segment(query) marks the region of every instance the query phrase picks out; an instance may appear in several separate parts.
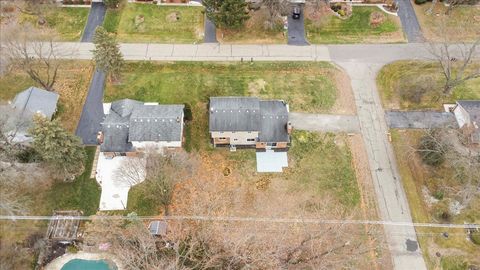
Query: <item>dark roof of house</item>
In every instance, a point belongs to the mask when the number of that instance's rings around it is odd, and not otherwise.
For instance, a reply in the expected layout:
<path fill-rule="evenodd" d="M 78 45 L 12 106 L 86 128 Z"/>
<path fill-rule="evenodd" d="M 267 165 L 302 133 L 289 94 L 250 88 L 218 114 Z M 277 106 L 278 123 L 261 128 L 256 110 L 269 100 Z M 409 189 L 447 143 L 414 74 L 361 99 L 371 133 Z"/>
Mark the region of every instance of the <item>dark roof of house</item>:
<path fill-rule="evenodd" d="M 456 102 L 469 114 L 471 121 L 476 121 L 474 122 L 480 123 L 480 100 L 460 100 Z"/>
<path fill-rule="evenodd" d="M 287 104 L 281 100 L 260 100 L 254 97 L 210 97 L 210 107 L 209 111 L 210 115 L 209 127 L 210 131 L 219 131 L 223 132 L 234 131 L 254 131 L 259 132 L 259 140 L 262 142 L 289 142 L 289 136 L 287 132 L 288 114 Z"/>
<path fill-rule="evenodd" d="M 288 116 L 288 111 L 284 102 L 279 100 L 269 100 L 267 101 L 260 101 L 261 122 L 260 127 L 259 141 L 264 142 L 290 142 L 290 137 L 287 132 Z"/>
<path fill-rule="evenodd" d="M 142 105 L 144 106 L 139 106 L 134 109 L 130 117 L 130 124 L 129 141 L 177 141 L 181 140 L 182 126 L 182 121 L 184 105 Z"/>
<path fill-rule="evenodd" d="M 100 147 L 101 152 L 128 152 L 132 150 L 132 144 L 128 142 L 129 128 L 129 116 L 122 117 L 114 111 L 112 109 L 109 114 L 107 114 L 102 125 L 103 137 L 103 142 Z"/>
<path fill-rule="evenodd" d="M 12 107 L 22 111 L 22 114 L 31 114 L 40 113 L 49 119 L 51 119 L 56 110 L 59 97 L 58 93 L 48 91 L 34 87 L 31 87 L 17 94 L 13 100 Z"/>
<path fill-rule="evenodd" d="M 132 150 L 132 141 L 180 141 L 182 137 L 183 109 L 185 105 L 150 105 L 139 101 L 126 99 L 116 101 L 111 103 L 110 111 L 106 116 L 102 124 L 103 137 L 103 142 L 101 146 L 101 151 L 106 152 L 128 152 Z"/>
<path fill-rule="evenodd" d="M 260 127 L 260 116 L 259 112 L 260 108 L 260 102 L 258 98 L 252 97 L 210 97 L 210 105 L 209 130 L 212 131 L 259 131 Z"/>
<path fill-rule="evenodd" d="M 125 117 L 131 114 L 133 110 L 136 106 L 141 105 L 144 103 L 142 102 L 130 99 L 123 99 L 121 100 L 115 101 L 111 103 L 111 110 L 112 110 L 122 117 Z"/>

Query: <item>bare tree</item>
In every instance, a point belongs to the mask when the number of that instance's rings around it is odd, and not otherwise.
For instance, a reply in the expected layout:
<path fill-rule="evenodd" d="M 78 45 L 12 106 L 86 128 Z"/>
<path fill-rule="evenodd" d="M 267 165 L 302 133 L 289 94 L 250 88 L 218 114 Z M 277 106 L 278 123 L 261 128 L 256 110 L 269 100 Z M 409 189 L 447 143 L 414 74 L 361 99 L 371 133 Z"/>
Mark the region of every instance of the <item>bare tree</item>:
<path fill-rule="evenodd" d="M 23 115 L 20 111 L 15 109 L 8 105 L 0 105 L 0 150 L 2 150 L 2 153 L 9 153 L 10 157 L 14 152 L 19 149 L 19 145 L 22 140 L 18 137 L 25 135 L 20 133 L 25 133 L 32 122 L 30 117 Z"/>
<path fill-rule="evenodd" d="M 269 29 L 273 29 L 280 18 L 281 14 L 287 13 L 286 12 L 286 10 L 288 6 L 288 2 L 284 0 L 262 0 L 262 4 L 266 9 L 268 12 L 268 27 Z"/>
<path fill-rule="evenodd" d="M 472 6 L 477 4 L 478 2 L 479 4 L 479 0 L 448 0 L 448 7 L 445 13 L 447 14 L 445 15 L 449 15 L 454 8 L 461 5 L 472 5 Z"/>
<path fill-rule="evenodd" d="M 473 63 L 476 57 L 478 45 L 480 44 L 480 37 L 472 44 L 467 44 L 455 45 L 450 43 L 446 37 L 443 42 L 439 44 L 430 44 L 429 50 L 432 55 L 441 68 L 446 81 L 444 86 L 443 93 L 446 96 L 451 95 L 454 88 L 460 84 L 472 79 L 480 77 L 480 65 Z"/>
<path fill-rule="evenodd" d="M 61 51 L 55 41 L 55 33 L 47 29 L 35 29 L 30 25 L 17 25 L 7 30 L 3 37 L 4 41 L 3 45 L 11 63 L 18 66 L 29 75 L 31 79 L 47 90 L 53 91 L 60 65 L 60 52 L 67 53 L 63 47 Z"/>
<path fill-rule="evenodd" d="M 115 172 L 115 179 L 118 184 L 130 186 L 130 187 L 139 184 L 145 180 L 146 174 L 146 158 L 142 156 L 136 157 L 128 157 L 124 158 L 121 162 L 120 168 Z"/>

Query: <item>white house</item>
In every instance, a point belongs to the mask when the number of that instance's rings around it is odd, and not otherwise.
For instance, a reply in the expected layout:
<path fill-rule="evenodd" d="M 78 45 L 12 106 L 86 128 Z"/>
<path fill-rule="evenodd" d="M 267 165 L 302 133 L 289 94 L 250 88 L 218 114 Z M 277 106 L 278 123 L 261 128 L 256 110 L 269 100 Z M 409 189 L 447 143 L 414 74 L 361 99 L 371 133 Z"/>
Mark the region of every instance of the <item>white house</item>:
<path fill-rule="evenodd" d="M 165 147 L 182 147 L 184 119 L 184 105 L 160 105 L 157 103 L 146 103 L 129 99 L 124 99 L 110 103 L 104 104 L 105 118 L 102 124 L 102 129 L 98 135 L 98 140 L 101 145 L 100 149 L 105 155 L 113 157 L 118 155 L 123 156 L 128 156 L 135 155 L 139 151 L 143 151 L 147 148 L 159 149 Z"/>
<path fill-rule="evenodd" d="M 475 144 L 480 144 L 480 100 L 461 100 L 456 102 L 455 106 L 451 110 L 454 114 L 460 129 L 469 137 L 471 142 Z"/>

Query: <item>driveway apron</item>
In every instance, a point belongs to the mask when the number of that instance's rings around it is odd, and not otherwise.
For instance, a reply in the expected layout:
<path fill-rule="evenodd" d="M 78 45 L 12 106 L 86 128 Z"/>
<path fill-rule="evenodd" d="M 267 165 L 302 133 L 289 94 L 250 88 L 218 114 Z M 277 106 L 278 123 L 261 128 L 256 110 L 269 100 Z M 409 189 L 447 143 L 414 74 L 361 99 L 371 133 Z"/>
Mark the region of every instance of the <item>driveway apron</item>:
<path fill-rule="evenodd" d="M 398 8 L 399 6 L 398 12 L 404 32 L 407 36 L 408 42 L 413 43 L 419 43 L 424 41 L 424 40 L 418 20 L 415 13 L 414 9 L 410 0 L 397 0 Z"/>
<path fill-rule="evenodd" d="M 292 16 L 292 12 L 289 12 L 288 17 L 288 44 L 291 45 L 296 45 L 305 46 L 310 44 L 306 41 L 305 35 L 304 18 L 304 14 L 303 5 L 298 5 L 301 11 L 300 18 L 298 19 L 293 19 Z"/>
<path fill-rule="evenodd" d="M 100 2 L 94 2 L 91 4 L 91 8 L 89 14 L 87 23 L 85 27 L 81 42 L 92 42 L 96 27 L 103 24 L 104 16 L 105 18 L 106 8 L 104 4 Z"/>
<path fill-rule="evenodd" d="M 456 120 L 453 114 L 448 112 L 421 111 L 386 111 L 385 115 L 387 123 L 390 128 L 422 129 L 439 128 L 457 128 Z"/>

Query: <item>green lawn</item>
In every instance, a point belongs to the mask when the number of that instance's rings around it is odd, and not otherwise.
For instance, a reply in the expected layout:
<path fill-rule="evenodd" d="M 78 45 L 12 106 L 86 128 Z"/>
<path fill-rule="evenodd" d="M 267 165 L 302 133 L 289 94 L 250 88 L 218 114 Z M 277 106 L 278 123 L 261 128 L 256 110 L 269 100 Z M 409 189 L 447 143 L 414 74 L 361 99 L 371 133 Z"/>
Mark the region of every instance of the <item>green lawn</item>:
<path fill-rule="evenodd" d="M 86 147 L 87 157 L 85 163 L 85 170 L 83 174 L 78 177 L 71 183 L 55 183 L 44 195 L 44 200 L 42 203 L 45 212 L 42 214 L 51 214 L 53 210 L 80 210 L 84 212 L 84 215 L 92 215 L 97 212 L 100 199 L 101 190 L 95 179 L 91 179 L 90 176 L 91 171 L 96 148 L 94 147 Z"/>
<path fill-rule="evenodd" d="M 375 28 L 370 25 L 370 14 L 375 11 L 381 12 L 377 7 L 353 7 L 353 11 L 352 16 L 344 20 L 332 15 L 327 16 L 316 22 L 306 18 L 305 25 L 307 40 L 312 43 L 382 43 L 403 42 L 405 41 L 398 18 L 382 12 L 386 17 L 386 20 L 381 24 Z"/>
<path fill-rule="evenodd" d="M 444 81 L 445 81 L 441 70 L 437 64 L 432 62 L 416 61 L 398 61 L 382 68 L 377 77 L 377 83 L 379 91 L 385 109 L 424 109 L 428 108 L 441 109 L 443 103 L 451 103 L 461 99 L 480 99 L 480 78 L 470 80 L 460 85 L 455 88 L 452 95 L 448 97 L 444 97 L 442 93 Z M 424 93 L 418 95 L 417 90 L 421 92 L 422 88 Z M 480 62 L 475 65 L 480 65 Z"/>
<path fill-rule="evenodd" d="M 64 41 L 79 41 L 82 35 L 88 16 L 89 8 L 58 7 L 57 7 L 49 11 L 45 14 L 45 18 L 49 27 L 55 30 L 58 34 L 60 39 Z M 37 16 L 22 14 L 21 19 L 20 17 L 21 22 L 28 22 L 33 25 L 37 25 Z"/>
<path fill-rule="evenodd" d="M 337 92 L 336 86 L 332 79 L 338 70 L 329 63 L 293 63 L 289 62 L 265 63 L 208 63 L 194 62 L 162 63 L 135 62 L 126 64 L 122 73 L 122 84 L 107 84 L 105 94 L 105 100 L 110 101 L 125 98 L 130 98 L 145 101 L 165 103 L 188 103 L 192 106 L 193 120 L 187 127 L 186 132 L 187 138 L 201 138 L 197 140 L 193 140 L 188 143 L 188 148 L 198 149 L 200 146 L 197 141 L 208 144 L 208 137 L 207 105 L 209 96 L 256 96 L 264 98 L 274 98 L 286 100 L 290 105 L 291 111 L 318 112 L 328 112 L 335 103 Z"/>
<path fill-rule="evenodd" d="M 169 43 L 197 43 L 203 40 L 204 29 L 204 22 L 203 7 L 162 6 L 153 5 L 153 4 L 129 3 L 117 10 L 108 10 L 104 24 L 108 31 L 117 33 L 117 39 L 122 42 L 146 42 Z"/>

